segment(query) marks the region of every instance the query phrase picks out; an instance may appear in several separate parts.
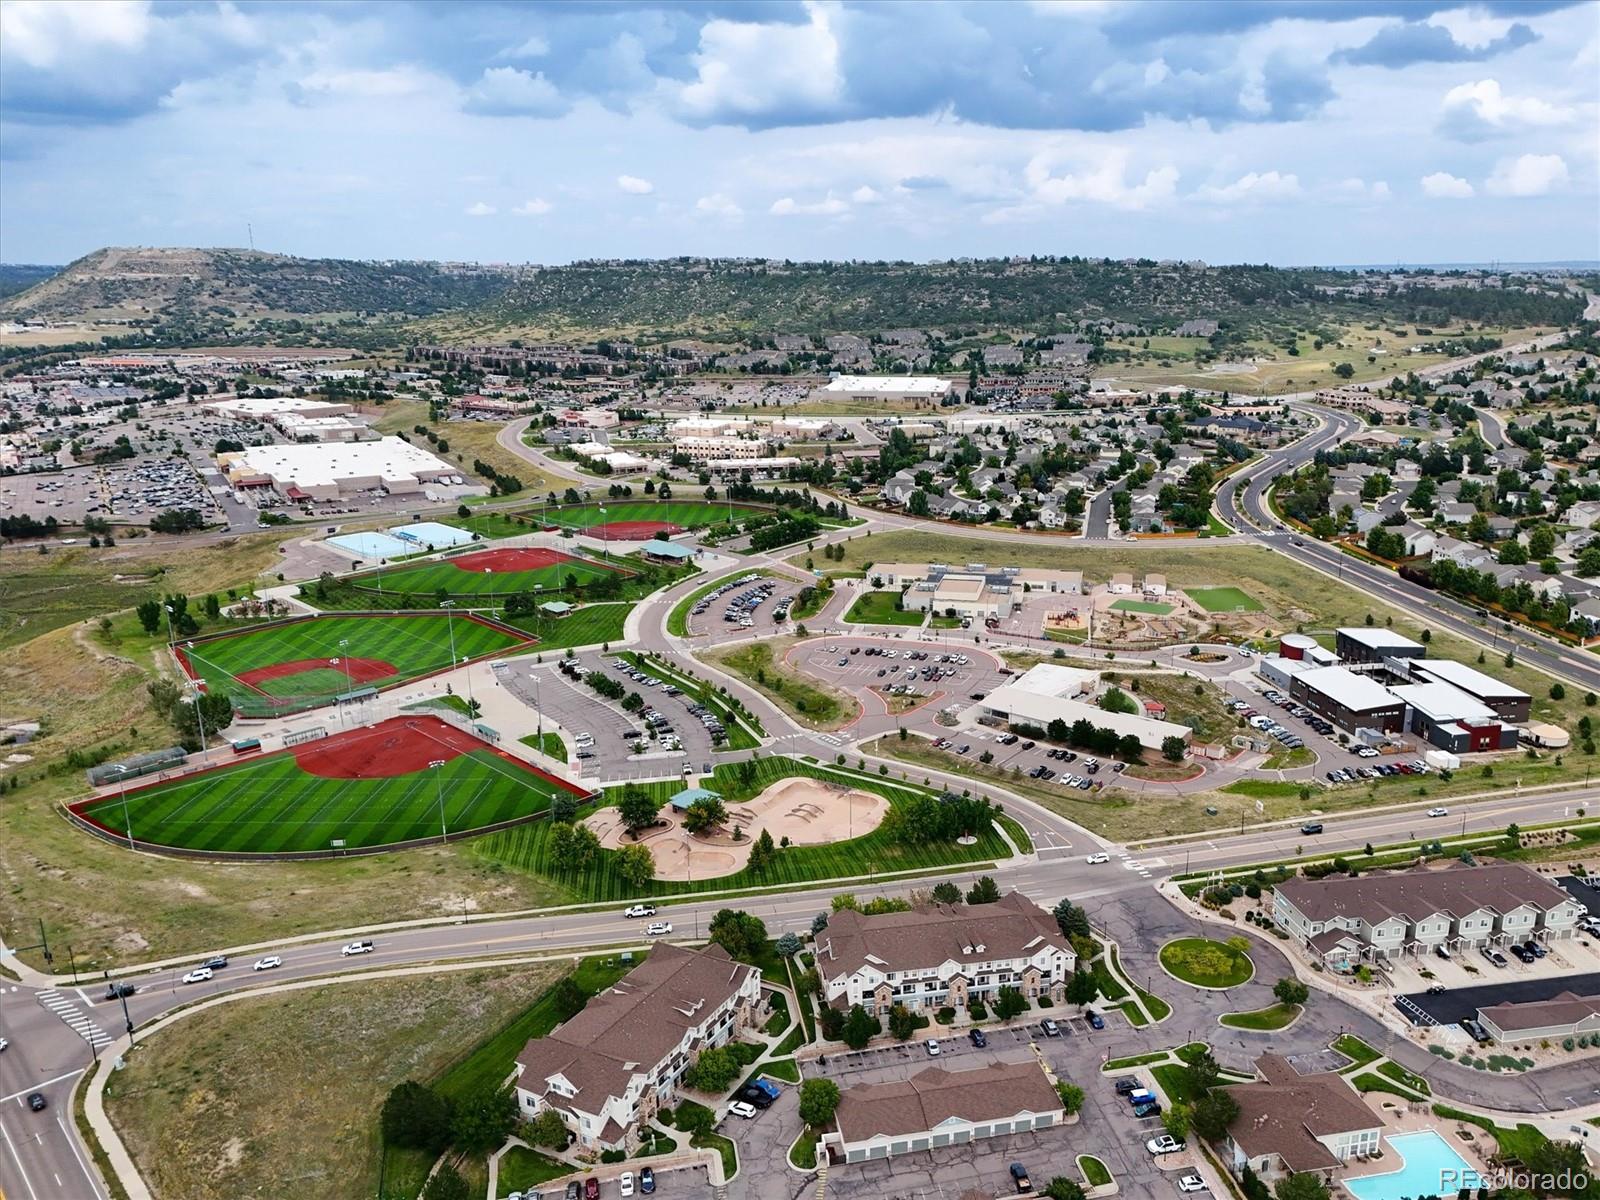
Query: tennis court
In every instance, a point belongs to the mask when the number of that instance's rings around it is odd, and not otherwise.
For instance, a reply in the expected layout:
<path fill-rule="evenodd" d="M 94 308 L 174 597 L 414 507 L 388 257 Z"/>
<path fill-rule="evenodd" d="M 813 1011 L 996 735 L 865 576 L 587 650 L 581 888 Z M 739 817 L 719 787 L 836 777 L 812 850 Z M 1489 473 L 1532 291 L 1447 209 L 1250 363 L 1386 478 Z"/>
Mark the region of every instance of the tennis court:
<path fill-rule="evenodd" d="M 453 596 L 500 596 L 539 590 L 552 593 L 573 587 L 580 588 L 604 578 L 630 574 L 616 568 L 543 547 L 476 550 L 448 559 L 423 561 L 351 578 L 350 584 L 365 591 L 425 595 L 433 595 L 441 591 Z"/>
<path fill-rule="evenodd" d="M 108 795 L 74 805 L 73 811 L 112 833 L 150 844 L 202 851 L 265 854 L 328 850 L 337 839 L 350 850 L 468 832 L 544 812 L 556 794 L 585 795 L 577 786 L 540 771 L 435 717 L 396 718 L 244 762 L 134 789 Z"/>
<path fill-rule="evenodd" d="M 255 711 L 264 699 L 280 702 L 323 703 L 334 695 L 363 686 L 385 687 L 452 667 L 452 652 L 457 662 L 503 651 L 529 641 L 526 635 L 476 616 L 431 612 L 374 616 L 328 615 L 280 622 L 210 638 L 182 642 L 175 648 L 179 661 L 192 678 L 204 680 L 209 691 L 229 694 L 243 711 Z"/>
<path fill-rule="evenodd" d="M 1237 587 L 1224 586 L 1203 588 L 1186 588 L 1185 593 L 1192 601 L 1209 613 L 1250 611 L 1260 611 L 1264 608 L 1261 603 Z"/>

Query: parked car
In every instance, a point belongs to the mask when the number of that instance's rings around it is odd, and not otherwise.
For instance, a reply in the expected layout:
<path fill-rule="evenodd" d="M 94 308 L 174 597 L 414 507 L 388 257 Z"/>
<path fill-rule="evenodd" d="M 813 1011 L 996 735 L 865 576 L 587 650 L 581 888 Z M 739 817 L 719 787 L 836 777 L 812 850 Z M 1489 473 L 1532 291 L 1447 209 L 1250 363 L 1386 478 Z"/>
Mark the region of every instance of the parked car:
<path fill-rule="evenodd" d="M 1192 1193 L 1206 1190 L 1206 1185 L 1202 1177 L 1196 1173 L 1190 1173 L 1178 1179 L 1177 1184 L 1178 1190 L 1183 1193 Z"/>
<path fill-rule="evenodd" d="M 1487 1031 L 1477 1020 L 1469 1018 L 1460 1022 L 1461 1028 L 1481 1044 L 1486 1044 L 1491 1040 Z"/>
<path fill-rule="evenodd" d="M 1159 1156 L 1171 1153 L 1180 1152 L 1185 1149 L 1185 1143 L 1167 1134 L 1163 1134 L 1147 1140 L 1146 1145 L 1149 1152 L 1153 1155 Z"/>
<path fill-rule="evenodd" d="M 1444 994 L 1447 990 L 1444 984 L 1432 984 L 1426 990 L 1427 994 L 1433 995 Z"/>
<path fill-rule="evenodd" d="M 658 937 L 670 935 L 673 931 L 673 925 L 669 922 L 654 922 L 649 925 L 646 930 L 647 936 L 654 937 Z"/>
<path fill-rule="evenodd" d="M 1537 958 L 1542 958 L 1546 956 L 1548 952 L 1546 946 L 1531 939 L 1524 943 L 1524 948 L 1534 955 Z"/>
<path fill-rule="evenodd" d="M 1161 1105 L 1156 1101 L 1153 1100 L 1133 1106 L 1132 1113 L 1137 1118 L 1147 1118 L 1161 1115 L 1162 1111 Z"/>
<path fill-rule="evenodd" d="M 640 1189 L 641 1193 L 646 1195 L 653 1194 L 655 1190 L 655 1181 L 652 1167 L 642 1167 L 639 1174 Z"/>
<path fill-rule="evenodd" d="M 211 980 L 213 974 L 210 968 L 201 967 L 190 971 L 182 977 L 181 982 L 185 984 L 193 984 Z"/>
<path fill-rule="evenodd" d="M 927 1054 L 931 1057 L 938 1057 L 941 1053 L 941 1048 L 938 1039 L 929 1037 L 925 1041 L 925 1046 Z"/>
<path fill-rule="evenodd" d="M 341 950 L 341 956 L 351 956 L 367 954 L 374 952 L 375 946 L 372 940 L 362 940 L 346 944 Z"/>
<path fill-rule="evenodd" d="M 1008 1169 L 1017 1193 L 1021 1194 L 1032 1192 L 1031 1180 L 1025 1167 L 1021 1162 L 1013 1162 Z"/>
<path fill-rule="evenodd" d="M 619 1177 L 619 1195 L 622 1197 L 633 1197 L 635 1189 L 634 1186 L 635 1180 L 632 1172 L 624 1172 Z"/>
<path fill-rule="evenodd" d="M 1118 1079 L 1115 1085 L 1116 1095 L 1124 1096 L 1141 1089 L 1142 1086 L 1137 1078 L 1131 1076 Z"/>
<path fill-rule="evenodd" d="M 1086 863 L 1092 865 L 1103 864 L 1109 862 L 1109 854 L 1105 852 L 1098 852 L 1087 856 Z"/>
<path fill-rule="evenodd" d="M 576 1180 L 571 1180 L 566 1187 L 564 1200 L 580 1200 L 581 1186 Z"/>
<path fill-rule="evenodd" d="M 252 971 L 259 971 L 273 969 L 281 967 L 283 959 L 280 956 L 270 955 L 257 960 L 252 966 Z"/>
<path fill-rule="evenodd" d="M 986 1035 L 983 1030 L 976 1028 L 970 1028 L 968 1034 L 969 1040 L 975 1048 L 984 1048 L 988 1045 Z"/>
<path fill-rule="evenodd" d="M 1502 953 L 1492 947 L 1484 946 L 1481 951 L 1483 957 L 1497 967 L 1503 968 L 1508 966 L 1508 961 Z"/>
<path fill-rule="evenodd" d="M 746 1102 L 736 1100 L 729 1104 L 729 1113 L 745 1119 L 753 1119 L 757 1114 L 757 1109 L 752 1105 Z"/>
<path fill-rule="evenodd" d="M 781 1090 L 777 1085 L 764 1078 L 757 1078 L 741 1091 L 739 1098 L 753 1104 L 760 1109 L 765 1109 L 781 1097 Z"/>
<path fill-rule="evenodd" d="M 655 905 L 645 904 L 636 904 L 625 909 L 624 916 L 628 918 L 642 918 L 655 916 L 657 911 Z"/>
<path fill-rule="evenodd" d="M 600 1190 L 599 1180 L 593 1176 L 589 1176 L 584 1183 L 584 1189 L 586 1200 L 599 1200 Z"/>
<path fill-rule="evenodd" d="M 1097 1012 L 1088 1013 L 1087 1020 L 1093 1030 L 1102 1030 L 1106 1027 L 1103 1017 Z"/>
<path fill-rule="evenodd" d="M 1057 1023 L 1051 1018 L 1045 1018 L 1041 1023 L 1041 1028 L 1046 1037 L 1060 1037 L 1060 1029 Z"/>

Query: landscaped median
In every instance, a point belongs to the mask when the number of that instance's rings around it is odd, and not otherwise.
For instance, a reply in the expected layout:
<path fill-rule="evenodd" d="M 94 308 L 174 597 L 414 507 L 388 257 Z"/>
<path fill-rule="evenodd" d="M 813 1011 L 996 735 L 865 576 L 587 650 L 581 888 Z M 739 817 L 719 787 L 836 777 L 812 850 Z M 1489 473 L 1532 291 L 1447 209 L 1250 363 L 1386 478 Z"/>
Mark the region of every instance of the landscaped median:
<path fill-rule="evenodd" d="M 816 646 L 819 642 L 780 638 L 726 647 L 705 653 L 708 661 L 744 679 L 803 724 L 818 730 L 838 729 L 853 719 L 859 711 L 858 703 L 846 693 L 805 676 L 784 659 L 788 651 L 798 645 Z"/>
<path fill-rule="evenodd" d="M 1247 952 L 1248 939 L 1235 938 L 1226 943 L 1204 938 L 1190 937 L 1171 940 L 1162 946 L 1158 955 L 1159 963 L 1167 973 L 1177 980 L 1202 989 L 1221 990 L 1244 984 L 1254 975 L 1254 966 Z"/>
<path fill-rule="evenodd" d="M 1300 1005 L 1279 1003 L 1259 1010 L 1225 1014 L 1219 1020 L 1222 1025 L 1230 1028 L 1261 1032 L 1279 1031 L 1286 1028 L 1297 1020 L 1303 1010 Z"/>

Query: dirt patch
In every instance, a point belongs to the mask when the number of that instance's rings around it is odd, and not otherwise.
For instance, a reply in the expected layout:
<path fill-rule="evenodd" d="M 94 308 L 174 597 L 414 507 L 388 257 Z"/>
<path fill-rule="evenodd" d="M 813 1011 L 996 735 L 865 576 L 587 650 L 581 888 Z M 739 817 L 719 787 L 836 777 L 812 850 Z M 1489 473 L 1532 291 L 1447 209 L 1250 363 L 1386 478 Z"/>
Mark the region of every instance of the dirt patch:
<path fill-rule="evenodd" d="M 308 774 L 326 778 L 358 779 L 395 777 L 425 770 L 431 761 L 447 761 L 483 747 L 484 743 L 434 717 L 393 718 L 369 729 L 355 731 L 304 744 L 293 751 L 297 766 Z"/>
<path fill-rule="evenodd" d="M 861 836 L 877 828 L 889 810 L 888 801 L 878 794 L 795 776 L 775 783 L 748 801 L 728 803 L 729 822 L 726 828 L 693 836 L 683 829 L 675 814 L 664 813 L 666 824 L 644 832 L 639 841 L 650 848 L 655 860 L 655 877 L 664 880 L 701 879 L 735 873 L 746 864 L 754 840 L 764 828 L 778 844 L 786 837 L 795 845 L 827 844 Z M 607 849 L 631 843 L 616 808 L 603 809 L 584 820 Z M 731 834 L 736 826 L 745 836 L 736 840 Z"/>

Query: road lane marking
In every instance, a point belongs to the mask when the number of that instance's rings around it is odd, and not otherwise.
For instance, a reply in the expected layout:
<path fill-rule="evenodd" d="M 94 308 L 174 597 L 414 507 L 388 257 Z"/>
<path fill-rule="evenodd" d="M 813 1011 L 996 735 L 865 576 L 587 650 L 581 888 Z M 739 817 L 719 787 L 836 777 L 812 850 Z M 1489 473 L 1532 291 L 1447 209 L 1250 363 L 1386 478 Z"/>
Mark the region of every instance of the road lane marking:
<path fill-rule="evenodd" d="M 27 1188 L 29 1196 L 34 1200 L 38 1200 L 38 1195 L 26 1173 L 15 1145 L 5 1127 L 4 1123 L 0 1121 L 0 1137 L 4 1137 L 7 1146 L 16 1165 L 18 1174 Z"/>
<path fill-rule="evenodd" d="M 68 1131 L 59 1114 L 56 1120 L 64 1139 L 72 1150 L 74 1156 L 90 1185 L 91 1192 L 96 1200 L 102 1200 L 103 1193 L 99 1184 L 79 1150 L 75 1139 Z"/>

